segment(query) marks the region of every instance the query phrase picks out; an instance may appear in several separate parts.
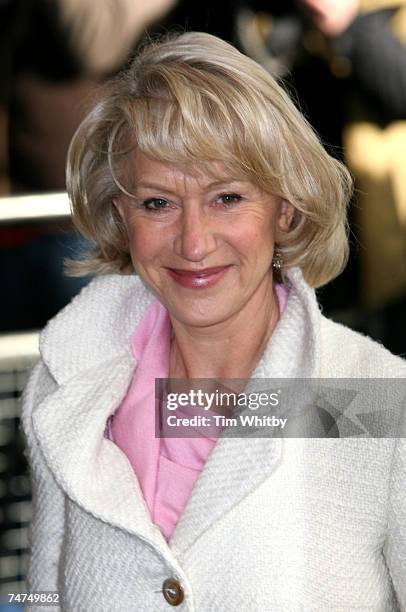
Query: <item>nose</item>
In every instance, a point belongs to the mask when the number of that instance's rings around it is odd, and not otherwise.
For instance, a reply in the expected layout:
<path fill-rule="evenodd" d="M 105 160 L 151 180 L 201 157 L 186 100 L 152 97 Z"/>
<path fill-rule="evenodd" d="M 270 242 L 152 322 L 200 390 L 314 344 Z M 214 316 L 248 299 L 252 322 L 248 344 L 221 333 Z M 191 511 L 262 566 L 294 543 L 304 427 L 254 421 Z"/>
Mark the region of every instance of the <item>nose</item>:
<path fill-rule="evenodd" d="M 198 262 L 202 261 L 217 248 L 217 240 L 213 220 L 209 218 L 209 214 L 205 211 L 198 201 L 185 203 L 180 217 L 178 221 L 179 225 L 177 231 L 174 245 L 175 253 L 182 258 L 192 262 Z"/>

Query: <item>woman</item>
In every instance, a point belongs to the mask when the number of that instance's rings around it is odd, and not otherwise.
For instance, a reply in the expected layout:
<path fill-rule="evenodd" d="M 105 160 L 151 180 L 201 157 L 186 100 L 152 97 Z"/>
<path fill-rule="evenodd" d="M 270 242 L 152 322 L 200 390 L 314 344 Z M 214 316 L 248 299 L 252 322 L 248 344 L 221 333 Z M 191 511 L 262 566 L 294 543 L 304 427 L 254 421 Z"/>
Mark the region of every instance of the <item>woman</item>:
<path fill-rule="evenodd" d="M 368 339 L 322 317 L 313 291 L 340 273 L 347 255 L 345 210 L 352 184 L 345 168 L 325 152 L 314 133 L 286 95 L 266 71 L 225 42 L 204 33 L 189 33 L 147 46 L 124 75 L 115 80 L 75 134 L 69 154 L 68 185 L 75 222 L 83 234 L 95 241 L 94 251 L 76 269 L 101 273 L 73 302 L 48 324 L 41 337 L 41 360 L 33 372 L 25 396 L 23 419 L 33 476 L 35 510 L 31 533 L 32 553 L 28 579 L 29 589 L 58 591 L 63 610 L 167 610 L 170 605 L 186 610 L 406 610 L 405 497 L 401 488 L 406 456 L 403 440 L 348 439 L 344 440 L 218 437 L 215 431 L 200 439 L 155 437 L 154 382 L 158 379 L 391 378 L 405 376 L 405 363 Z"/>

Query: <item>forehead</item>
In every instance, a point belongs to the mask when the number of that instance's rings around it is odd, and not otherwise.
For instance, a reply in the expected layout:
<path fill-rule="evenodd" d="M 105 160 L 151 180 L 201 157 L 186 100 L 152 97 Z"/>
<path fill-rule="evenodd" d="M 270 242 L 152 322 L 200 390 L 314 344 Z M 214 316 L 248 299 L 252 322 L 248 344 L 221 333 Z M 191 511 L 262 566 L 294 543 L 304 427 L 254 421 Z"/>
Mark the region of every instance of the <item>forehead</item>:
<path fill-rule="evenodd" d="M 175 162 L 168 162 L 152 159 L 138 151 L 134 153 L 132 164 L 132 172 L 135 185 L 145 183 L 151 180 L 155 182 L 175 184 L 179 182 L 194 183 L 202 187 L 221 182 L 227 183 L 237 181 L 243 181 L 244 177 L 238 176 L 238 172 L 233 171 L 222 162 L 217 160 L 213 161 L 205 161 L 193 163 Z"/>

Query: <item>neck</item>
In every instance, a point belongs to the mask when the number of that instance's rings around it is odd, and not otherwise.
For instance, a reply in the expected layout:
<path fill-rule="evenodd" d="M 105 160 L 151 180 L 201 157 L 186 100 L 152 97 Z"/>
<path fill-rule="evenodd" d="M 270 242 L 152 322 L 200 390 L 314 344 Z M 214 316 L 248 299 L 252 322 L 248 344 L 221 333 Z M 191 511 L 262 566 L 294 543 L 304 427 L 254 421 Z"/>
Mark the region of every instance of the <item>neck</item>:
<path fill-rule="evenodd" d="M 277 298 L 273 289 L 272 280 L 265 287 L 260 289 L 243 310 L 226 321 L 207 327 L 195 327 L 185 325 L 171 317 L 172 333 L 169 376 L 173 378 L 249 378 L 262 355 L 270 337 L 279 319 L 279 310 Z"/>

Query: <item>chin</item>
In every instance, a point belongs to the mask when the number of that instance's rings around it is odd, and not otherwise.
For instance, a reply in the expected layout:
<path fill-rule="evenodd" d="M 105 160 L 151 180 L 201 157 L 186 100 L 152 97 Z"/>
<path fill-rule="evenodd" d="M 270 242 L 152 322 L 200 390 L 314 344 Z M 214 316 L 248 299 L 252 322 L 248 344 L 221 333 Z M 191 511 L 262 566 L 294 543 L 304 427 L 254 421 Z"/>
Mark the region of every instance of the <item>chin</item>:
<path fill-rule="evenodd" d="M 221 312 L 218 308 L 211 306 L 206 308 L 204 304 L 196 304 L 196 302 L 188 308 L 167 308 L 171 317 L 172 317 L 182 324 L 195 327 L 209 327 L 223 322 L 229 318 L 232 314 L 231 312 Z"/>

